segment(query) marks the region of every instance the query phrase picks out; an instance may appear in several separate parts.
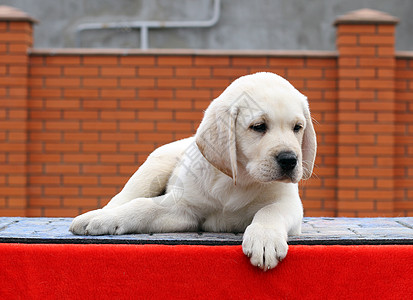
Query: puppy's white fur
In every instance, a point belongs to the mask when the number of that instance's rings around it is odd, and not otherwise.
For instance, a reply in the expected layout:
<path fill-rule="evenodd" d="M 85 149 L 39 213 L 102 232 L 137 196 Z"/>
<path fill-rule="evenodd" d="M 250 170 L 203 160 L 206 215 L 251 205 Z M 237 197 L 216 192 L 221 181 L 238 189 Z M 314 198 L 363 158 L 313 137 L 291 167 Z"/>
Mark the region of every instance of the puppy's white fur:
<path fill-rule="evenodd" d="M 316 151 L 316 139 L 306 98 L 282 77 L 271 73 L 258 73 L 241 77 L 233 82 L 208 108 L 195 136 L 168 144 L 156 149 L 130 179 L 120 193 L 114 197 L 104 208 L 86 213 L 74 219 L 70 229 L 74 234 L 91 235 L 203 230 L 218 232 L 240 232 L 245 230 L 242 245 L 244 253 L 249 256 L 252 264 L 264 269 L 274 268 L 287 254 L 287 235 L 300 233 L 303 211 L 296 182 L 311 177 Z M 277 160 L 278 154 L 285 152 L 296 154 L 297 163 L 293 170 L 286 172 Z"/>

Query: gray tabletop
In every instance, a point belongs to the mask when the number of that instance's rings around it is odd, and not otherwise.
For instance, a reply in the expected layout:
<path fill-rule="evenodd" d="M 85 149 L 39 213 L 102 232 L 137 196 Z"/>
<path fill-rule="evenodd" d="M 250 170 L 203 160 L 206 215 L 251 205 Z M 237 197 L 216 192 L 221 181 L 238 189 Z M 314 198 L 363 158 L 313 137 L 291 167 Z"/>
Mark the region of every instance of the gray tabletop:
<path fill-rule="evenodd" d="M 28 218 L 0 217 L 0 243 L 15 243 L 92 244 L 158 244 L 175 245 L 179 244 L 190 245 L 240 245 L 242 241 L 242 233 L 219 233 L 203 232 L 140 234 L 91 236 L 80 236 L 74 235 L 68 231 L 72 218 Z M 413 244 L 413 217 L 407 218 L 303 218 L 302 235 L 289 237 L 289 245 L 360 245 L 367 244 L 372 245 L 395 244 Z"/>

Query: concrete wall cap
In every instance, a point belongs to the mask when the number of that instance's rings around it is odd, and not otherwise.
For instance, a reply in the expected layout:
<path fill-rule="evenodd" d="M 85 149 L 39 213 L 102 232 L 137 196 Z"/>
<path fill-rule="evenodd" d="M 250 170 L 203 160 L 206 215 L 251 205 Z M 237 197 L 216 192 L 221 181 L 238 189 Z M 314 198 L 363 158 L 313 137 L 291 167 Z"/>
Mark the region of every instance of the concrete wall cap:
<path fill-rule="evenodd" d="M 335 20 L 334 25 L 336 26 L 340 24 L 397 24 L 399 21 L 399 19 L 393 16 L 383 12 L 371 9 L 366 8 L 364 9 L 356 10 L 340 16 Z"/>
<path fill-rule="evenodd" d="M 8 6 L 4 6 L 0 5 L 0 21 L 24 21 L 34 23 L 38 23 L 38 20 L 37 20 L 26 13 L 16 8 Z"/>

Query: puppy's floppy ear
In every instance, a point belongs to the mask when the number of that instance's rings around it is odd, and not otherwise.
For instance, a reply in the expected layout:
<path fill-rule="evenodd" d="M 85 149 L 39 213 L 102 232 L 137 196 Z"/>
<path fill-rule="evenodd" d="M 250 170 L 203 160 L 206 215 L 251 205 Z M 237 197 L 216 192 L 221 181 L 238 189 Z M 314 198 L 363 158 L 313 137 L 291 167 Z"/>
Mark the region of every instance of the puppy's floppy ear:
<path fill-rule="evenodd" d="M 235 107 L 224 107 L 217 105 L 209 107 L 206 111 L 203 119 L 197 131 L 195 138 L 196 143 L 203 156 L 216 168 L 232 178 L 236 185 L 237 171 L 236 138 L 236 122 L 239 108 Z"/>
<path fill-rule="evenodd" d="M 304 113 L 306 120 L 306 126 L 304 132 L 302 144 L 302 153 L 303 175 L 303 179 L 310 179 L 313 169 L 316 155 L 317 145 L 316 136 L 308 106 L 307 103 L 304 108 Z"/>

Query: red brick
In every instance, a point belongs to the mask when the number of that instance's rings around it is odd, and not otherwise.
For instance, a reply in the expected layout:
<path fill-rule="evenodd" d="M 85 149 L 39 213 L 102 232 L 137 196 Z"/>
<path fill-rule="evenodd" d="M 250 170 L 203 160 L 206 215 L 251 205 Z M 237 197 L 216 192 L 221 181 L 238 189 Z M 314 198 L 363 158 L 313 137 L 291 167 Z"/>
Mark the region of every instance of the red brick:
<path fill-rule="evenodd" d="M 333 58 L 307 58 L 306 62 L 306 66 L 309 67 L 315 67 L 332 68 L 336 68 L 337 66 L 337 59 Z"/>
<path fill-rule="evenodd" d="M 112 130 L 113 131 L 117 130 L 118 126 L 117 122 L 113 121 L 109 121 L 105 120 L 106 121 L 95 120 L 97 121 L 83 121 L 82 124 L 82 129 L 85 131 L 108 131 Z"/>
<path fill-rule="evenodd" d="M 358 35 L 350 34 L 352 35 L 341 35 L 337 36 L 336 43 L 338 46 L 345 45 L 357 45 L 358 43 Z"/>
<path fill-rule="evenodd" d="M 347 135 L 343 133 L 338 137 L 340 145 L 341 144 L 374 144 L 376 140 L 376 136 L 374 135 L 363 135 L 359 134 L 355 135 L 356 134 L 348 135 Z"/>
<path fill-rule="evenodd" d="M 370 201 L 363 201 L 357 200 L 359 201 L 339 201 L 337 205 L 339 210 L 354 210 L 352 211 L 366 210 L 370 211 L 374 209 L 374 202 Z"/>
<path fill-rule="evenodd" d="M 133 122 L 120 122 L 119 125 L 119 129 L 122 131 L 134 131 L 138 132 L 145 131 L 153 131 L 155 127 L 155 123 L 153 122 L 135 121 L 131 121 Z"/>
<path fill-rule="evenodd" d="M 236 67 L 238 68 L 230 67 L 214 67 L 212 73 L 213 71 L 213 78 L 218 77 L 228 77 L 234 79 L 235 79 L 238 77 L 243 76 L 249 74 L 248 68 L 242 68 Z M 251 71 L 251 73 L 255 72 L 256 71 Z"/>
<path fill-rule="evenodd" d="M 394 148 L 390 146 L 386 146 L 380 145 L 382 146 L 359 146 L 358 150 L 359 154 L 364 155 L 377 155 L 382 156 L 393 155 Z"/>
<path fill-rule="evenodd" d="M 29 139 L 32 141 L 61 141 L 62 137 L 62 134 L 58 132 L 33 132 L 29 134 Z"/>
<path fill-rule="evenodd" d="M 193 90 L 195 89 L 181 90 L 181 89 L 176 91 L 176 96 L 178 99 L 181 98 L 201 99 L 212 99 L 211 92 L 208 90 Z"/>
<path fill-rule="evenodd" d="M 86 187 L 82 188 L 82 195 L 85 196 L 98 196 L 109 197 L 113 196 L 118 192 L 116 188 L 114 187 L 104 187 L 98 186 L 100 187 Z"/>
<path fill-rule="evenodd" d="M 267 58 L 265 57 L 233 57 L 232 60 L 232 65 L 235 66 L 267 66 L 268 64 Z"/>
<path fill-rule="evenodd" d="M 269 60 L 269 65 L 272 66 L 283 66 L 291 68 L 294 67 L 303 67 L 304 65 L 304 59 L 302 58 L 295 58 L 277 57 L 270 57 Z"/>
<path fill-rule="evenodd" d="M 177 110 L 182 109 L 191 109 L 192 107 L 192 101 L 184 100 L 158 100 L 157 103 L 157 108 L 162 109 L 173 109 Z"/>
<path fill-rule="evenodd" d="M 376 49 L 377 53 L 375 53 L 379 56 L 386 57 L 384 56 L 389 56 L 393 57 L 395 53 L 395 51 L 394 46 L 381 46 Z"/>
<path fill-rule="evenodd" d="M 28 73 L 28 69 L 27 66 L 9 66 L 9 67 L 8 71 L 9 75 L 15 75 L 20 76 L 18 75 L 24 76 L 26 77 Z M 27 81 L 27 78 L 26 79 Z"/>
<path fill-rule="evenodd" d="M 155 133 L 139 133 L 139 135 L 138 140 L 141 142 L 152 142 L 165 143 L 173 141 L 173 134 L 171 133 L 163 133 L 157 132 Z"/>
<path fill-rule="evenodd" d="M 79 122 L 75 121 L 48 121 L 46 122 L 45 123 L 45 129 L 51 131 L 62 130 L 64 131 L 77 130 L 81 127 L 80 126 Z"/>
<path fill-rule="evenodd" d="M 162 111 L 157 110 L 153 111 L 139 111 L 137 115 L 137 118 L 140 120 L 171 120 L 173 116 L 173 115 L 171 111 Z"/>
<path fill-rule="evenodd" d="M 99 73 L 99 68 L 97 67 L 87 67 L 83 66 L 81 67 L 65 67 L 63 70 L 63 74 L 67 76 L 80 76 L 84 77 L 91 76 L 97 76 Z"/>
<path fill-rule="evenodd" d="M 79 56 L 47 56 L 45 61 L 47 65 L 55 65 L 53 66 L 59 65 L 63 66 L 70 65 L 80 65 L 80 62 L 81 60 Z"/>
<path fill-rule="evenodd" d="M 100 110 L 113 110 L 117 108 L 118 106 L 118 100 L 109 98 L 107 99 L 102 99 L 99 98 L 95 99 L 84 99 L 81 101 L 82 105 L 85 110 L 91 109 Z"/>
<path fill-rule="evenodd" d="M 126 183 L 127 179 L 127 178 L 120 177 L 116 176 L 100 176 L 100 181 L 102 185 L 109 186 L 117 186 L 121 185 L 122 186 Z"/>
<path fill-rule="evenodd" d="M 116 87 L 118 86 L 118 82 L 117 78 L 84 78 L 82 81 L 82 85 L 85 87 Z"/>
<path fill-rule="evenodd" d="M 335 89 L 337 85 L 337 82 L 334 80 L 306 80 L 306 86 L 307 88 L 322 89 Z M 295 87 L 298 88 L 298 86 Z M 292 82 L 294 82 L 293 80 Z"/>
<path fill-rule="evenodd" d="M 386 167 L 388 168 L 359 168 L 358 171 L 358 175 L 362 177 L 383 177 L 392 178 L 393 176 L 393 171 L 394 169 L 390 167 Z"/>
<path fill-rule="evenodd" d="M 396 26 L 392 24 L 386 25 L 388 24 L 379 24 L 377 27 L 377 33 L 382 34 L 394 35 L 395 33 L 395 28 Z"/>
<path fill-rule="evenodd" d="M 102 67 L 100 72 L 102 76 L 114 77 L 119 76 L 119 77 L 123 76 L 127 77 L 127 76 L 131 77 L 136 75 L 136 72 L 135 67 Z"/>
<path fill-rule="evenodd" d="M 130 98 L 134 98 L 136 97 L 136 93 L 135 89 L 130 88 L 128 89 L 124 88 L 110 89 L 102 88 L 100 92 L 100 93 L 101 98 L 121 98 L 125 99 Z"/>
<path fill-rule="evenodd" d="M 214 66 L 212 67 L 219 66 L 226 66 L 230 64 L 230 58 L 227 56 L 196 56 L 195 58 L 194 65 L 197 66 Z"/>
<path fill-rule="evenodd" d="M 135 163 L 135 155 L 131 154 L 102 154 L 100 158 L 100 161 L 103 163 L 131 163 L 131 164 Z M 143 132 L 142 135 L 144 135 Z"/>
<path fill-rule="evenodd" d="M 100 114 L 101 119 L 104 120 L 131 120 L 135 119 L 135 112 L 133 111 L 127 110 L 124 110 L 120 111 L 102 111 Z"/>
<path fill-rule="evenodd" d="M 82 145 L 82 151 L 86 153 L 96 153 L 94 154 L 101 153 L 115 153 L 117 150 L 117 145 L 114 143 L 108 143 L 94 142 L 96 143 L 90 142 L 83 142 Z"/>
<path fill-rule="evenodd" d="M 358 58 L 356 57 L 341 57 L 341 55 L 338 59 L 339 65 L 341 67 L 354 67 L 358 66 Z"/>
<path fill-rule="evenodd" d="M 191 133 L 192 131 L 192 124 L 185 122 L 157 122 L 157 131 L 162 132 L 184 132 Z"/>
<path fill-rule="evenodd" d="M 54 76 L 61 75 L 62 71 L 61 72 L 61 67 L 48 67 L 50 66 L 34 67 L 32 66 L 30 69 L 30 75 L 35 77 L 38 76 Z"/>
<path fill-rule="evenodd" d="M 86 65 L 94 65 L 101 66 L 114 65 L 118 65 L 118 57 L 116 56 L 84 56 L 82 60 L 83 64 Z"/>
<path fill-rule="evenodd" d="M 356 78 L 367 77 L 374 78 L 376 75 L 376 69 L 374 68 L 341 68 L 337 71 L 339 72 L 339 77 L 342 78 Z"/>
<path fill-rule="evenodd" d="M 25 55 L 16 55 L 11 54 L 7 55 L 1 55 L 0 58 L 0 64 L 12 65 L 13 64 L 22 64 L 27 65 L 28 59 L 29 58 Z"/>
<path fill-rule="evenodd" d="M 63 118 L 69 120 L 93 120 L 97 119 L 98 115 L 98 112 L 94 111 L 72 111 L 68 110 L 63 112 Z"/>
<path fill-rule="evenodd" d="M 99 165 L 89 164 L 85 164 L 82 166 L 83 174 L 93 174 L 97 175 L 104 174 L 116 174 L 117 172 L 117 166 L 111 165 Z"/>
<path fill-rule="evenodd" d="M 359 58 L 359 65 L 362 67 L 394 67 L 394 60 L 391 58 L 374 58 L 363 57 Z"/>
<path fill-rule="evenodd" d="M 338 29 L 338 35 L 340 35 L 343 33 L 352 33 L 356 34 L 363 33 L 375 33 L 376 31 L 376 25 L 374 24 L 370 25 L 362 24 L 341 24 L 337 27 Z"/>
<path fill-rule="evenodd" d="M 79 213 L 78 209 L 70 208 L 45 208 L 42 217 L 74 217 L 78 215 Z"/>
<path fill-rule="evenodd" d="M 373 133 L 371 132 L 380 133 L 393 133 L 396 131 L 394 126 L 391 124 L 374 124 L 374 126 L 373 126 L 370 124 L 360 124 L 359 127 L 359 132 L 362 133 Z"/>
<path fill-rule="evenodd" d="M 200 88 L 210 88 L 219 87 L 217 88 L 225 87 L 230 83 L 228 80 L 224 79 L 196 79 L 195 82 L 195 87 Z"/>
<path fill-rule="evenodd" d="M 376 53 L 376 47 L 374 46 L 341 46 L 339 49 L 340 55 L 345 56 L 374 56 Z"/>
<path fill-rule="evenodd" d="M 149 100 L 144 100 L 138 99 L 140 100 L 133 99 L 135 100 L 120 100 L 119 103 L 120 101 L 119 105 L 121 109 L 154 109 L 155 107 L 155 101 Z M 158 102 L 161 101 L 160 99 Z"/>
<path fill-rule="evenodd" d="M 175 120 L 191 120 L 198 121 L 202 120 L 203 116 L 203 112 L 197 112 L 193 111 L 195 112 L 176 112 L 175 118 L 177 119 Z"/>
<path fill-rule="evenodd" d="M 207 77 L 211 76 L 211 68 L 207 67 L 177 67 L 175 71 L 176 76 L 183 77 Z"/>
<path fill-rule="evenodd" d="M 160 88 L 187 88 L 192 87 L 192 80 L 190 79 L 163 79 L 161 78 L 157 80 L 157 86 Z"/>
<path fill-rule="evenodd" d="M 358 104 L 359 106 L 359 110 L 362 111 L 373 111 L 377 112 L 378 111 L 382 111 L 386 112 L 391 111 L 394 109 L 394 103 L 390 102 L 377 102 L 363 101 Z"/>
<path fill-rule="evenodd" d="M 80 145 L 77 143 L 45 143 L 44 148 L 46 152 L 57 152 L 61 153 L 70 152 L 79 152 L 80 148 Z"/>
<path fill-rule="evenodd" d="M 187 66 L 192 65 L 192 57 L 188 56 L 159 56 L 157 59 L 157 64 L 160 66 Z"/>
<path fill-rule="evenodd" d="M 61 78 L 46 78 L 45 85 L 51 87 L 75 87 L 80 86 L 80 79 L 76 78 L 67 78 L 63 77 Z"/>
<path fill-rule="evenodd" d="M 79 89 L 66 88 L 64 91 L 64 97 L 79 98 L 98 98 L 99 94 L 99 93 L 98 89 L 94 89 L 90 88 L 89 89 L 85 89 L 77 88 Z"/>
<path fill-rule="evenodd" d="M 394 83 L 392 80 L 380 79 L 375 79 L 371 80 L 365 79 L 360 79 L 358 83 L 358 84 L 361 89 L 368 88 L 380 90 L 387 89 L 393 89 L 394 87 Z"/>
<path fill-rule="evenodd" d="M 155 57 L 153 56 L 145 55 L 139 56 L 135 56 L 129 55 L 131 56 L 126 56 L 120 57 L 120 63 L 123 65 L 131 66 L 130 65 L 140 66 L 145 65 L 143 66 L 154 65 L 155 63 Z"/>
<path fill-rule="evenodd" d="M 77 154 L 64 154 L 63 157 L 63 162 L 68 163 L 95 163 L 98 161 L 98 157 L 96 154 L 92 154 L 81 153 Z"/>
<path fill-rule="evenodd" d="M 369 122 L 371 122 L 375 120 L 375 114 L 371 112 L 372 113 L 364 112 L 353 112 L 349 113 L 341 112 L 339 114 L 339 120 L 344 122 L 349 121 Z"/>
<path fill-rule="evenodd" d="M 98 141 L 99 137 L 99 134 L 94 132 L 75 132 L 77 133 L 71 132 L 66 132 L 68 133 L 64 133 L 64 140 L 67 141 Z"/>
<path fill-rule="evenodd" d="M 27 44 L 30 44 L 32 40 L 30 35 L 26 33 L 22 32 L 2 32 L 0 35 L 0 42 L 6 42 L 10 43 L 15 42 L 19 42 Z"/>
<path fill-rule="evenodd" d="M 32 24 L 28 22 L 27 22 L 12 21 L 8 23 L 8 30 L 12 32 L 26 32 L 31 34 L 32 32 Z"/>
<path fill-rule="evenodd" d="M 135 152 L 133 153 L 140 152 L 145 152 L 149 153 L 153 151 L 154 149 L 154 144 L 152 143 L 121 143 L 119 144 L 120 152 Z"/>
<path fill-rule="evenodd" d="M 394 36 L 392 35 L 360 35 L 359 38 L 359 44 L 362 45 L 394 45 L 395 41 Z"/>
<path fill-rule="evenodd" d="M 171 89 L 158 89 L 154 90 L 150 89 L 140 89 L 138 95 L 141 98 L 173 98 L 173 90 Z"/>
<path fill-rule="evenodd" d="M 375 161 L 375 158 L 371 157 L 363 157 L 347 156 L 343 156 L 339 158 L 339 165 L 343 167 L 350 166 L 373 166 Z"/>
<path fill-rule="evenodd" d="M 84 207 L 96 208 L 98 207 L 98 203 L 97 199 L 93 197 L 89 198 L 85 197 L 64 197 L 63 202 L 63 207 L 69 207 L 67 208 L 74 207 L 79 207 L 77 206 Z M 75 214 L 75 215 L 76 216 L 78 213 Z"/>
<path fill-rule="evenodd" d="M 122 133 L 116 132 L 115 133 L 109 132 L 102 132 L 100 135 L 100 137 L 101 141 L 106 142 L 131 142 L 135 141 L 136 134 L 132 132 L 120 132 Z"/>
<path fill-rule="evenodd" d="M 160 77 L 166 76 L 165 77 L 173 75 L 174 71 L 172 67 L 140 67 L 138 70 L 138 75 L 141 76 Z"/>
<path fill-rule="evenodd" d="M 289 69 L 287 73 L 289 78 L 321 78 L 323 73 L 321 69 Z"/>

